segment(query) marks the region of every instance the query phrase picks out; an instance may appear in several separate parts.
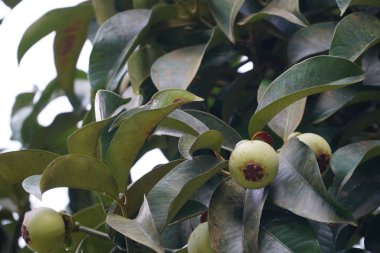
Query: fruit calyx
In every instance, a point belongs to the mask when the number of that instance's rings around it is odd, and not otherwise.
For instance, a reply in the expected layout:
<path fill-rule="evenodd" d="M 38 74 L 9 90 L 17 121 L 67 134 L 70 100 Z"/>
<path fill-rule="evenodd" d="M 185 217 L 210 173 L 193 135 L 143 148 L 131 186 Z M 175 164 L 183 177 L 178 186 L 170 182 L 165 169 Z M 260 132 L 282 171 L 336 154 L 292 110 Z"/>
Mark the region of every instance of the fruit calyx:
<path fill-rule="evenodd" d="M 265 174 L 264 170 L 260 165 L 256 165 L 256 164 L 252 162 L 253 163 L 248 163 L 245 169 L 243 169 L 243 172 L 245 176 L 246 180 L 253 181 L 258 181 L 263 178 Z"/>

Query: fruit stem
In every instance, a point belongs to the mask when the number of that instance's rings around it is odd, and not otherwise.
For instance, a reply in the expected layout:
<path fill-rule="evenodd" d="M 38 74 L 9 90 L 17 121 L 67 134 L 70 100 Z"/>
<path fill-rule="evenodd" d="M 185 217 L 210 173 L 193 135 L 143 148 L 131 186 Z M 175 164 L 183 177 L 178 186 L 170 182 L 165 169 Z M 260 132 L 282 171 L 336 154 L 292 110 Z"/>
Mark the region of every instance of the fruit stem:
<path fill-rule="evenodd" d="M 223 169 L 220 171 L 220 175 L 221 174 L 227 177 L 231 176 L 230 172 Z"/>
<path fill-rule="evenodd" d="M 96 237 L 108 240 L 110 240 L 110 239 L 107 233 L 102 232 L 85 226 L 80 225 L 78 222 L 76 222 L 75 231 L 81 232 L 85 233 L 89 235 L 96 236 Z"/>

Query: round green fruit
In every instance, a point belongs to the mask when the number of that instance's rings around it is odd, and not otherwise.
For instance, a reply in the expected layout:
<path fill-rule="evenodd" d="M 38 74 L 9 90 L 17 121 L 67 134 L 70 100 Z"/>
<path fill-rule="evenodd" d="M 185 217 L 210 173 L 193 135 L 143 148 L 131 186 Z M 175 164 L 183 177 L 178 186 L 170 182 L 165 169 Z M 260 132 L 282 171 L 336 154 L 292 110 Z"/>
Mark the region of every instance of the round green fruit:
<path fill-rule="evenodd" d="M 329 167 L 329 164 L 332 154 L 331 148 L 327 141 L 322 137 L 316 134 L 312 133 L 305 133 L 298 135 L 297 138 L 304 143 L 311 149 L 315 156 L 319 166 L 320 171 L 322 175 L 325 174 Z"/>
<path fill-rule="evenodd" d="M 278 172 L 279 164 L 277 154 L 273 147 L 265 142 L 257 140 L 250 141 L 246 140 L 238 143 L 233 151 L 232 151 L 229 162 L 229 169 L 233 180 L 242 187 L 250 189 L 255 189 L 264 187 L 272 182 L 275 178 Z"/>
<path fill-rule="evenodd" d="M 215 253 L 215 251 L 212 247 L 210 242 L 208 226 L 208 222 L 204 222 L 197 226 L 190 235 L 188 241 L 188 253 Z"/>
<path fill-rule="evenodd" d="M 59 248 L 64 244 L 65 232 L 65 226 L 64 221 L 60 214 L 53 209 L 44 207 L 40 207 L 32 210 L 26 213 L 24 219 L 21 230 L 21 234 L 30 250 L 41 253 L 46 253 L 53 252 Z"/>

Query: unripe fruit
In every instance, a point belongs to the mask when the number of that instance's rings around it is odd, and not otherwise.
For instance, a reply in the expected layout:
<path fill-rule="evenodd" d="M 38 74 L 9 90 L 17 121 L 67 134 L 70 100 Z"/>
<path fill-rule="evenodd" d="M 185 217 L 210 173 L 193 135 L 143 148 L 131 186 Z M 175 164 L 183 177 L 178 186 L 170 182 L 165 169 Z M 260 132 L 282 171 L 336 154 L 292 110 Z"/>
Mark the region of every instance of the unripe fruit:
<path fill-rule="evenodd" d="M 332 152 L 330 146 L 326 140 L 320 136 L 316 134 L 312 133 L 304 133 L 299 135 L 298 134 L 297 138 L 308 146 L 313 152 L 315 156 L 319 166 L 320 171 L 322 175 L 327 171 L 329 167 L 329 163 L 332 155 Z"/>
<path fill-rule="evenodd" d="M 214 249 L 212 247 L 210 242 L 208 226 L 208 222 L 204 222 L 197 226 L 191 234 L 188 240 L 188 253 L 215 253 Z"/>
<path fill-rule="evenodd" d="M 275 178 L 278 172 L 279 163 L 276 151 L 270 145 L 265 142 L 256 140 L 250 141 L 246 140 L 238 143 L 233 151 L 232 151 L 229 162 L 229 168 L 232 178 L 236 183 L 245 188 L 252 189 L 261 188 L 271 183 Z"/>
<path fill-rule="evenodd" d="M 40 207 L 32 210 L 26 213 L 24 219 L 21 230 L 21 233 L 23 238 L 27 244 L 28 247 L 33 251 L 41 253 L 46 253 L 53 252 L 59 248 L 64 244 L 65 232 L 65 226 L 64 221 L 60 214 L 53 209 L 44 207 Z"/>

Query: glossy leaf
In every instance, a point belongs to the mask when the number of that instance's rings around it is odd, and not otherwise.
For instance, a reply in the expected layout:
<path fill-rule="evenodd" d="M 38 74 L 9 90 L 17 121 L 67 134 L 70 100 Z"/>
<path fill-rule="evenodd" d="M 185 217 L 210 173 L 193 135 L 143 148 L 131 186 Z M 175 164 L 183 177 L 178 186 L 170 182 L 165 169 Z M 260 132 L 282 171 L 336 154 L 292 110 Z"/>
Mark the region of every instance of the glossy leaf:
<path fill-rule="evenodd" d="M 363 79 L 363 84 L 367 85 L 376 86 L 380 86 L 380 77 L 379 73 L 380 65 L 380 59 L 377 57 L 380 53 L 380 44 L 369 49 L 363 56 L 361 60 L 362 68 L 366 74 L 364 81 Z"/>
<path fill-rule="evenodd" d="M 95 97 L 94 108 L 95 106 L 95 116 L 98 121 L 103 120 L 112 116 L 116 113 L 117 113 L 119 108 L 120 106 L 128 104 L 131 100 L 131 98 L 125 98 L 121 97 L 115 93 L 105 90 L 98 90 Z"/>
<path fill-rule="evenodd" d="M 293 23 L 303 26 L 307 26 L 308 22 L 304 16 L 300 13 L 299 6 L 299 0 L 272 0 L 265 8 L 258 12 L 250 15 L 245 18 L 239 22 L 240 25 L 244 25 L 253 23 L 259 20 L 272 16 L 276 16 L 281 17 Z"/>
<path fill-rule="evenodd" d="M 380 141 L 374 140 L 370 140 L 368 141 L 363 141 L 350 144 L 343 147 L 334 152 L 330 164 L 331 168 L 335 175 L 332 193 L 338 191 L 349 179 L 359 164 L 364 162 L 380 154 Z"/>
<path fill-rule="evenodd" d="M 261 224 L 260 239 L 259 246 L 260 244 L 260 252 L 271 252 L 275 253 L 292 252 L 297 253 L 308 252 L 312 253 L 313 252 L 317 253 L 321 252 L 315 234 L 307 220 L 297 216 L 289 214 L 275 214 L 274 217 L 269 215 L 263 217 Z"/>
<path fill-rule="evenodd" d="M 220 28 L 233 43 L 235 42 L 234 25 L 236 17 L 241 7 L 244 2 L 243 0 L 208 0 L 209 8 L 217 23 Z"/>
<path fill-rule="evenodd" d="M 211 156 L 202 156 L 194 159 L 186 161 L 180 164 L 158 182 L 155 186 L 149 193 L 147 197 L 158 232 L 162 232 L 167 224 L 170 223 L 177 213 L 192 195 L 198 189 L 209 179 L 223 168 L 227 166 L 226 162 L 220 161 Z"/>
<path fill-rule="evenodd" d="M 145 13 L 145 17 L 141 24 L 138 20 L 132 22 L 139 22 L 139 25 L 135 24 L 131 27 L 134 29 L 134 26 L 138 26 L 140 31 L 136 33 L 134 38 L 125 46 L 119 55 L 120 55 L 114 65 L 110 72 L 109 78 L 107 80 L 107 84 L 106 86 L 108 90 L 114 90 L 117 86 L 121 79 L 125 74 L 127 70 L 127 60 L 137 46 L 140 41 L 144 39 L 147 34 L 152 26 L 165 20 L 177 17 L 177 11 L 174 5 L 160 3 L 153 6 L 149 13 Z"/>
<path fill-rule="evenodd" d="M 111 175 L 108 168 L 103 163 L 96 159 L 82 155 L 70 154 L 68 155 L 62 156 L 56 159 L 51 163 L 49 165 L 42 174 L 40 185 L 41 191 L 42 193 L 50 189 L 58 187 L 68 187 L 87 190 L 91 190 L 106 194 L 117 201 L 119 192 L 118 193 L 117 185 L 114 179 Z"/>
<path fill-rule="evenodd" d="M 337 4 L 341 11 L 341 15 L 342 15 L 346 12 L 347 8 L 351 5 L 365 5 L 380 6 L 380 3 L 376 0 L 336 0 Z"/>
<path fill-rule="evenodd" d="M 96 158 L 101 157 L 101 144 L 99 139 L 101 134 L 110 123 L 113 118 L 109 118 L 104 120 L 91 123 L 79 129 L 69 136 L 67 140 L 67 145 L 69 153 L 74 154 L 79 154 L 89 156 Z"/>
<path fill-rule="evenodd" d="M 286 107 L 282 110 L 272 119 L 268 122 L 268 126 L 280 137 L 284 140 L 286 140 L 290 134 L 294 132 L 300 124 L 303 117 L 306 103 L 306 97 L 299 100 Z"/>
<path fill-rule="evenodd" d="M 367 49 L 380 41 L 380 20 L 374 16 L 367 14 L 363 12 L 356 12 L 346 16 L 340 21 L 336 27 L 330 50 L 330 55 L 338 56 L 354 61 Z"/>
<path fill-rule="evenodd" d="M 263 208 L 268 192 L 268 188 L 244 190 L 230 179 L 227 179 L 216 188 L 212 196 L 209 208 L 209 230 L 211 243 L 217 252 L 258 252 L 258 241 L 260 221 Z"/>
<path fill-rule="evenodd" d="M 89 78 L 91 85 L 94 89 L 102 89 L 106 88 L 107 77 L 112 70 L 116 61 L 125 47 L 125 45 L 130 45 L 134 49 L 132 45 L 136 39 L 135 37 L 148 23 L 151 12 L 150 10 L 142 9 L 136 10 L 128 10 L 117 14 L 113 16 L 105 22 L 103 24 L 99 29 L 94 40 L 90 57 L 89 72 Z"/>
<path fill-rule="evenodd" d="M 341 206 L 329 195 L 320 175 L 319 168 L 314 155 L 310 149 L 306 145 L 294 138 L 293 138 L 282 147 L 279 154 L 279 172 L 275 180 L 272 184 L 270 193 L 270 197 L 275 204 L 296 214 L 315 221 L 330 223 L 342 223 L 357 224 L 349 211 Z"/>
<path fill-rule="evenodd" d="M 364 239 L 365 248 L 370 251 L 375 252 L 376 252 L 380 251 L 380 215 L 378 214 L 371 219 L 366 231 Z"/>
<path fill-rule="evenodd" d="M 249 123 L 249 131 L 250 135 L 262 129 L 270 119 L 285 107 L 302 98 L 313 94 L 344 87 L 351 84 L 363 80 L 363 74 L 361 69 L 356 65 L 347 60 L 341 58 L 329 56 L 317 56 L 306 60 L 300 63 L 295 65 L 286 71 L 271 83 L 265 93 Z M 331 71 L 336 66 L 340 66 L 339 71 Z M 290 82 L 292 85 L 288 85 Z"/>
<path fill-rule="evenodd" d="M 167 88 L 174 88 L 187 89 L 195 76 L 199 68 L 204 55 L 208 49 L 212 48 L 222 37 L 221 32 L 218 28 L 214 28 L 209 39 L 208 43 L 204 44 L 180 48 L 162 56 L 155 61 L 151 68 L 151 77 L 157 89 L 161 90 Z"/>
<path fill-rule="evenodd" d="M 155 45 L 148 45 L 138 49 L 129 56 L 128 63 L 128 72 L 130 77 L 133 90 L 134 94 L 140 94 L 140 87 L 145 80 L 150 76 L 151 68 L 153 64 L 157 59 L 163 55 L 162 49 Z"/>
<path fill-rule="evenodd" d="M 148 105 L 150 109 L 138 112 L 125 119 L 116 132 L 110 144 L 106 157 L 106 163 L 108 164 L 112 174 L 116 180 L 120 192 L 124 192 L 127 186 L 129 172 L 138 153 L 145 141 L 153 132 L 156 127 L 160 122 L 163 119 L 178 107 L 184 104 L 195 101 L 200 101 L 202 99 L 186 91 L 173 89 L 168 89 L 157 93 L 152 97 L 151 101 Z"/>
<path fill-rule="evenodd" d="M 131 239 L 144 245 L 159 253 L 163 253 L 165 252 L 160 243 L 160 238 L 155 226 L 155 225 L 149 206 L 148 201 L 144 197 L 144 201 L 139 212 L 139 213 L 135 219 L 128 219 L 118 215 L 109 215 L 106 220 L 107 224 L 117 231 Z"/>
<path fill-rule="evenodd" d="M 181 137 L 179 141 L 179 145 L 178 149 L 182 156 L 186 159 L 192 159 L 193 153 L 198 150 L 203 149 L 210 149 L 214 151 L 214 153 L 219 154 L 220 149 L 223 141 L 223 137 L 221 133 L 219 131 L 215 130 L 212 130 L 205 132 L 196 137 L 194 137 L 190 135 L 185 135 Z"/>
<path fill-rule="evenodd" d="M 58 155 L 50 152 L 39 150 L 22 150 L 20 151 L 14 151 L 0 154 L 0 185 L 9 185 L 17 183 L 21 183 L 24 179 L 30 176 L 35 175 L 41 174 L 45 169 L 52 161 L 58 157 Z"/>
<path fill-rule="evenodd" d="M 138 180 L 129 186 L 127 190 L 127 195 L 128 201 L 127 208 L 127 212 L 130 217 L 134 215 L 139 209 L 144 199 L 144 195 L 147 195 L 152 188 L 167 174 L 179 164 L 184 161 L 182 160 L 178 160 L 172 161 L 166 164 L 161 165 L 154 168 L 150 171 L 145 174 Z"/>
<path fill-rule="evenodd" d="M 310 225 L 313 229 L 318 241 L 320 248 L 320 252 L 323 253 L 336 253 L 336 247 L 335 243 L 336 237 L 333 230 L 333 226 L 329 224 L 311 221 L 309 220 Z"/>
<path fill-rule="evenodd" d="M 194 110 L 186 110 L 187 113 L 193 116 L 202 122 L 211 130 L 217 130 L 222 133 L 223 137 L 223 141 L 222 146 L 224 149 L 232 151 L 235 147 L 235 146 L 242 138 L 235 130 L 226 123 L 220 119 L 211 114 L 205 112 Z"/>
<path fill-rule="evenodd" d="M 322 23 L 317 23 L 301 29 L 296 32 L 291 38 L 288 44 L 287 50 L 289 62 L 293 64 L 303 59 L 316 54 L 324 52 L 329 50 L 333 37 L 334 31 L 336 24 L 335 22 L 324 22 Z"/>
<path fill-rule="evenodd" d="M 34 195 L 37 199 L 42 200 L 42 194 L 40 188 L 40 183 L 41 175 L 33 175 L 24 179 L 22 183 L 23 189 L 30 194 Z"/>

